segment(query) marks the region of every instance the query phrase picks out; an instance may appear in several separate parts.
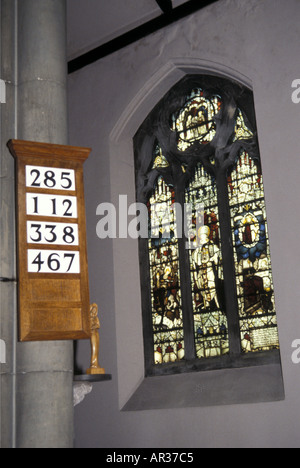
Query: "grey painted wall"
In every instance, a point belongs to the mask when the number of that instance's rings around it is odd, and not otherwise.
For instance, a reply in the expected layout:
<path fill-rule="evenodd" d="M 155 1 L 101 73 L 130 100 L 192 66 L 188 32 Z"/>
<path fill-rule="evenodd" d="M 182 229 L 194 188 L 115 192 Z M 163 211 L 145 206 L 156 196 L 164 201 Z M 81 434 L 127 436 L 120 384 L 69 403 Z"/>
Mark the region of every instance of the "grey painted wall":
<path fill-rule="evenodd" d="M 76 446 L 83 447 L 296 447 L 300 445 L 300 367 L 292 362 L 292 342 L 300 337 L 299 288 L 298 281 L 300 266 L 297 246 L 300 223 L 297 215 L 300 201 L 298 127 L 300 120 L 300 105 L 292 102 L 292 81 L 300 77 L 299 51 L 300 31 L 300 4 L 297 0 L 221 0 L 214 5 L 70 76 L 69 93 L 70 144 L 93 147 L 93 152 L 85 167 L 88 240 L 91 300 L 98 303 L 101 315 L 101 363 L 113 376 L 113 381 L 95 385 L 92 393 L 76 408 L 75 417 Z M 132 240 L 98 240 L 96 233 L 96 208 L 101 202 L 118 201 L 119 194 L 127 194 L 129 204 L 135 200 L 132 138 L 142 121 L 166 91 L 186 73 L 200 73 L 204 70 L 231 76 L 253 87 L 266 196 L 286 399 L 282 402 L 131 412 L 120 411 L 143 379 L 143 350 L 137 242 Z M 89 342 L 81 342 L 78 348 L 78 362 L 84 369 L 89 366 Z"/>

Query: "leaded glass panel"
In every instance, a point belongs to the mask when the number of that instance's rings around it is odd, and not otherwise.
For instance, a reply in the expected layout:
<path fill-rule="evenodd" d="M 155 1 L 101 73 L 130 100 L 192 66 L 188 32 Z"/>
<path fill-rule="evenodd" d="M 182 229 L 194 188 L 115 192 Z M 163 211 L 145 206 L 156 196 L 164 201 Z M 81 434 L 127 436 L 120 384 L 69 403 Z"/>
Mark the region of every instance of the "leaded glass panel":
<path fill-rule="evenodd" d="M 173 115 L 172 119 L 173 121 L 172 130 L 177 132 L 178 138 L 178 149 L 184 151 L 190 147 L 194 142 L 199 141 L 205 144 L 206 143 L 212 141 L 216 134 L 216 130 L 215 117 L 219 111 L 221 106 L 221 99 L 217 96 L 213 96 L 210 98 L 204 97 L 203 89 L 199 89 L 194 89 L 188 97 L 185 106 L 178 113 Z"/>
<path fill-rule="evenodd" d="M 152 316 L 154 351 L 154 358 L 155 364 L 159 364 L 181 360 L 184 358 L 184 342 L 182 308 L 180 284 L 178 241 L 176 233 L 176 213 L 173 208 L 174 198 L 174 190 L 166 184 L 163 178 L 159 177 L 154 192 L 148 204 L 150 225 L 149 228 L 149 249 Z"/>
<path fill-rule="evenodd" d="M 237 289 L 242 349 L 244 353 L 270 350 L 279 348 L 279 344 L 275 309 L 274 290 L 271 267 L 269 243 L 262 173 L 258 162 L 253 161 L 246 151 L 242 151 L 235 167 L 228 178 L 228 183 L 234 251 Z"/>
<path fill-rule="evenodd" d="M 224 355 L 229 352 L 228 327 L 225 309 L 223 271 L 221 248 L 220 229 L 218 217 L 218 207 L 215 177 L 206 172 L 202 164 L 198 164 L 193 178 L 186 191 L 185 197 L 186 205 L 190 208 L 192 225 L 189 241 L 189 257 L 191 277 L 191 285 L 196 355 L 199 359 Z"/>

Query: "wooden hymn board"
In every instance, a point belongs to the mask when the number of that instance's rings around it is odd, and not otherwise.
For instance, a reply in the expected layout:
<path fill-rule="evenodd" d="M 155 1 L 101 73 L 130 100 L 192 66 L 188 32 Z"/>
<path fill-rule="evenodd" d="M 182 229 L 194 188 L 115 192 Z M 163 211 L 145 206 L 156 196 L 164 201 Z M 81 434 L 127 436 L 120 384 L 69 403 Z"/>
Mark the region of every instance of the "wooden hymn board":
<path fill-rule="evenodd" d="M 89 338 L 91 333 L 89 311 L 90 306 L 86 238 L 86 227 L 83 180 L 83 164 L 90 154 L 91 149 L 12 140 L 7 144 L 16 161 L 16 179 L 18 254 L 18 294 L 19 316 L 19 341 L 73 340 Z"/>

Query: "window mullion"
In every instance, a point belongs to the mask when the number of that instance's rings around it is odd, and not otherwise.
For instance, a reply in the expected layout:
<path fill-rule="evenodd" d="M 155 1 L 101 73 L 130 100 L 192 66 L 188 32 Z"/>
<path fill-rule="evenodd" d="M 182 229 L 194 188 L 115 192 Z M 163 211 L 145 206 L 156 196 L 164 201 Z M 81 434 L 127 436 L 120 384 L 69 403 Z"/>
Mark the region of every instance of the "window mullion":
<path fill-rule="evenodd" d="M 216 178 L 218 196 L 219 216 L 221 235 L 221 244 L 223 264 L 224 282 L 226 312 L 228 323 L 228 329 L 230 349 L 230 354 L 234 356 L 241 354 L 241 348 L 240 333 L 238 311 L 238 304 L 235 272 L 233 247 L 231 226 L 227 180 L 226 172 L 221 169 L 217 171 Z"/>
<path fill-rule="evenodd" d="M 184 227 L 184 208 L 185 196 L 184 191 L 176 190 L 176 201 L 180 207 L 181 212 L 181 216 L 177 216 L 177 220 L 182 223 L 180 231 L 182 235 L 180 235 L 178 241 L 181 284 L 182 303 L 183 311 L 184 336 L 185 348 L 185 359 L 188 360 L 195 359 L 195 348 L 193 314 L 193 309 L 191 289 L 190 264 L 189 263 L 188 251 L 186 248 L 186 241 Z"/>
<path fill-rule="evenodd" d="M 154 355 L 153 351 L 154 347 L 153 331 L 152 314 L 152 306 L 150 284 L 150 268 L 148 244 L 148 239 L 139 239 L 140 268 L 141 282 L 141 294 L 143 318 L 143 325 L 145 368 L 146 375 L 149 375 L 152 368 L 154 364 Z"/>

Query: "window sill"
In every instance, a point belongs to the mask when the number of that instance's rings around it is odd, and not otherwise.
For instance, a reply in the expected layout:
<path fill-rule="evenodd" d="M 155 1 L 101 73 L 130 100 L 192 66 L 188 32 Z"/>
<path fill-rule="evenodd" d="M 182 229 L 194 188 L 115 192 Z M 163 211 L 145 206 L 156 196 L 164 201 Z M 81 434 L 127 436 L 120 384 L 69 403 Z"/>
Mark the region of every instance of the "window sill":
<path fill-rule="evenodd" d="M 281 401 L 285 398 L 281 366 L 279 362 L 257 366 L 184 373 L 173 375 L 164 375 L 145 378 L 139 387 L 123 408 L 122 411 L 138 411 L 156 409 L 165 409 L 191 407 L 202 407 L 253 403 Z"/>
<path fill-rule="evenodd" d="M 192 372 L 198 372 L 237 368 L 263 366 L 269 364 L 274 364 L 281 363 L 279 350 L 274 350 L 272 351 L 262 352 L 242 354 L 238 356 L 225 355 L 221 357 L 215 357 L 207 359 L 196 359 L 189 361 L 184 361 L 160 365 L 152 365 L 146 372 L 146 376 L 149 377 L 178 374 Z"/>

